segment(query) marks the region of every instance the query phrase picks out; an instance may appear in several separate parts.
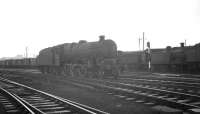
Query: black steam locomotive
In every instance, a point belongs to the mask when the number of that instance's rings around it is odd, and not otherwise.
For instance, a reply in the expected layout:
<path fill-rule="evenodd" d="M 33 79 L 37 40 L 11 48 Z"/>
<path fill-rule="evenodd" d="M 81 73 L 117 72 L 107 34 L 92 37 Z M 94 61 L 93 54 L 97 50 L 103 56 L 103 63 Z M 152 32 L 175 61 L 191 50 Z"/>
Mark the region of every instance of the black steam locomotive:
<path fill-rule="evenodd" d="M 186 73 L 200 73 L 200 44 L 197 44 L 193 46 L 184 46 L 184 45 L 182 42 L 180 47 L 173 47 L 173 48 L 169 46 L 167 48 L 159 49 L 151 49 L 151 51 L 149 55 L 146 51 L 124 52 L 120 52 L 122 53 L 118 56 L 120 62 L 118 63 L 121 65 L 125 67 L 129 71 L 141 71 L 141 70 L 145 71 L 149 70 L 148 67 L 149 66 L 148 62 L 150 62 L 150 70 L 154 72 L 167 72 Z"/>
<path fill-rule="evenodd" d="M 67 43 L 48 48 L 41 50 L 38 57 L 37 58 L 37 62 L 40 70 L 44 73 L 48 73 L 61 74 L 65 75 L 65 74 L 69 75 L 84 76 L 91 76 L 89 75 L 98 76 L 104 76 L 105 74 L 110 75 L 118 75 L 117 64 L 117 46 L 114 41 L 110 40 L 105 40 L 104 36 L 100 36 L 100 37 L 99 41 L 93 42 L 89 42 L 82 40 L 77 43 Z"/>

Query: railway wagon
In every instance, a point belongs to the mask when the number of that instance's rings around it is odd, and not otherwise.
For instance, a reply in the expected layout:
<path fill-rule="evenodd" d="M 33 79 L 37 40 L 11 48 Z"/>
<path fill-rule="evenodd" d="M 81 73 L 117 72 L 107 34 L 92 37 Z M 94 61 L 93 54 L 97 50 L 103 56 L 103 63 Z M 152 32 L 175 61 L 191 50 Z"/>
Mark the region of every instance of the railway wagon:
<path fill-rule="evenodd" d="M 199 73 L 200 71 L 200 45 L 198 44 L 194 45 L 196 46 L 189 46 L 184 48 L 185 60 L 185 65 L 184 69 L 185 68 L 184 70 L 186 70 L 191 73 Z"/>
<path fill-rule="evenodd" d="M 170 52 L 169 52 L 165 50 L 157 52 L 152 52 L 151 55 L 151 70 L 153 71 L 157 71 L 164 72 L 169 71 L 170 67 Z"/>
<path fill-rule="evenodd" d="M 184 46 L 182 42 L 181 45 L 181 47 L 175 47 L 173 48 L 169 47 L 165 50 L 164 48 L 163 51 L 155 52 L 157 53 L 153 52 L 151 54 L 151 58 L 152 70 L 155 71 L 165 71 L 163 70 L 170 72 L 174 72 L 191 73 L 199 73 L 200 69 L 200 48 L 199 44 L 192 46 Z"/>
<path fill-rule="evenodd" d="M 43 73 L 67 74 L 74 75 L 85 75 L 89 73 L 96 74 L 98 74 L 98 72 L 104 73 L 104 72 L 101 68 L 103 61 L 107 61 L 108 60 L 112 61 L 112 59 L 116 59 L 117 55 L 117 47 L 114 41 L 110 40 L 109 39 L 105 40 L 104 36 L 100 36 L 100 40 L 95 42 L 89 42 L 82 40 L 77 43 L 67 43 L 51 47 L 41 50 L 37 59 L 39 67 Z M 109 67 L 112 68 L 114 67 Z M 112 70 L 114 69 L 109 69 Z"/>
<path fill-rule="evenodd" d="M 121 72 L 126 71 L 135 71 L 142 70 L 143 63 L 142 60 L 142 56 L 143 52 L 141 51 L 132 51 L 128 52 L 121 52 L 121 54 L 119 54 L 118 59 Z"/>
<path fill-rule="evenodd" d="M 36 59 L 34 58 L 21 58 L 19 59 L 11 59 L 1 60 L 0 63 L 0 67 L 3 68 L 36 68 Z"/>
<path fill-rule="evenodd" d="M 200 43 L 196 44 L 195 47 L 196 59 L 199 65 L 200 63 Z"/>
<path fill-rule="evenodd" d="M 128 69 L 128 71 L 135 71 L 148 70 L 148 62 L 150 59 L 151 65 L 151 71 L 156 72 L 170 72 L 189 73 L 199 73 L 200 71 L 200 43 L 193 46 L 184 46 L 182 42 L 180 47 L 172 47 L 168 46 L 167 48 L 153 49 L 151 49 L 151 51 L 150 55 L 148 54 L 146 50 L 145 51 L 125 52 L 121 52 L 121 53 L 118 58 L 119 60 L 119 66 L 126 66 L 126 69 Z"/>
<path fill-rule="evenodd" d="M 196 68 L 199 73 L 200 71 L 200 43 L 195 45 L 196 61 L 197 61 Z"/>
<path fill-rule="evenodd" d="M 195 45 L 195 49 L 196 57 L 196 66 L 195 64 L 196 68 L 195 66 L 196 70 L 195 71 L 199 73 L 200 73 L 200 43 L 199 43 Z"/>
<path fill-rule="evenodd" d="M 0 60 L 0 68 L 3 68 L 5 63 L 5 60 Z"/>
<path fill-rule="evenodd" d="M 152 71 L 165 72 L 181 72 L 189 70 L 187 68 L 187 59 L 190 60 L 189 59 L 193 60 L 194 59 L 190 56 L 187 58 L 186 59 L 186 50 L 188 50 L 188 47 L 182 47 L 184 46 L 179 47 L 175 47 L 171 48 L 169 45 L 167 48 L 160 49 L 159 51 L 152 51 L 151 56 L 151 67 L 152 65 L 151 69 Z"/>

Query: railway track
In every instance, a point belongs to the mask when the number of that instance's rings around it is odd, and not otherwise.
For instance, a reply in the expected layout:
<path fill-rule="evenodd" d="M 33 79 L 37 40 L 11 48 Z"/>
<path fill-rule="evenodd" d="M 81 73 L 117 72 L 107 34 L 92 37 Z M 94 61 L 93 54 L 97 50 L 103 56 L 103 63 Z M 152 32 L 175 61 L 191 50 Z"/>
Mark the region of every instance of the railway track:
<path fill-rule="evenodd" d="M 190 112 L 191 110 L 200 109 L 200 94 L 197 93 L 199 89 L 199 83 L 195 82 L 194 83 L 188 82 L 184 82 L 184 80 L 179 81 L 173 80 L 167 81 L 169 80 L 162 80 L 162 78 L 156 79 L 149 79 L 152 77 L 146 78 L 142 78 L 136 77 L 136 79 L 130 78 L 125 79 L 127 80 L 121 80 L 121 79 L 117 81 L 112 80 L 108 80 L 108 79 L 104 80 L 77 78 L 68 78 L 65 80 L 69 80 L 81 86 L 86 85 L 87 87 L 91 86 L 95 88 L 101 89 L 106 91 L 106 93 L 111 94 L 115 96 L 120 98 L 124 98 L 125 100 L 130 101 L 134 100 L 136 102 L 143 103 L 147 105 L 153 106 L 158 104 L 163 105 L 165 105 L 186 111 Z"/>
<path fill-rule="evenodd" d="M 152 88 L 162 89 L 165 90 L 176 91 L 184 93 L 199 95 L 200 95 L 200 83 L 196 83 L 184 82 L 168 81 L 159 80 L 145 79 L 136 79 L 130 78 L 132 79 L 127 78 L 126 79 L 122 79 L 118 81 L 120 82 L 138 85 L 139 86 L 148 86 Z"/>
<path fill-rule="evenodd" d="M 34 113 L 31 108 L 30 108 L 25 104 L 17 98 L 15 98 L 17 97 L 6 90 L 0 87 L 0 97 L 1 109 L 0 113 L 19 113 L 23 114 L 25 113 L 34 114 Z"/>
<path fill-rule="evenodd" d="M 142 76 L 143 75 L 139 73 L 137 76 L 137 73 L 132 74 L 134 75 L 125 76 L 127 75 L 118 77 L 121 79 L 147 79 L 151 80 L 149 79 L 156 80 L 171 81 L 184 82 L 199 83 L 200 83 L 200 75 L 198 76 L 191 76 L 193 75 L 189 76 L 175 75 L 175 73 L 172 77 L 170 74 L 166 74 L 152 73 L 148 73 L 147 75 L 147 73 Z"/>
<path fill-rule="evenodd" d="M 131 77 L 119 77 L 119 82 L 134 84 L 137 84 L 139 86 L 148 86 L 152 88 L 162 89 L 163 90 L 174 91 L 183 93 L 196 95 L 200 95 L 200 79 L 198 78 L 192 78 L 174 77 L 161 77 L 153 75 L 149 75 L 150 76 L 136 76 L 129 78 Z"/>
<path fill-rule="evenodd" d="M 200 79 L 200 74 L 171 74 L 157 73 L 152 73 L 153 75 L 164 76 L 171 78 L 169 77 L 173 78 L 177 78 L 175 77 L 181 78 L 179 77 L 183 78 L 196 79 Z"/>
<path fill-rule="evenodd" d="M 20 113 L 26 111 L 25 114 L 30 112 L 26 112 L 29 111 L 34 114 L 107 114 L 107 113 L 94 108 L 89 107 L 72 101 L 62 98 L 46 93 L 18 83 L 2 78 L 0 78 L 0 87 L 11 95 L 15 97 L 16 101 L 14 103 L 14 100 L 10 100 L 9 104 L 16 104 L 16 103 L 20 102 L 28 109 L 23 108 L 23 110 L 18 110 L 16 109 L 15 111 L 20 111 Z M 3 95 L 5 96 L 0 96 L 0 101 L 2 104 L 3 104 L 4 100 L 8 98 L 8 95 Z M 11 110 L 9 111 L 14 111 L 14 110 L 15 109 Z M 17 104 L 16 107 L 19 107 Z M 2 102 L 1 101 L 1 97 L 2 98 Z M 14 108 L 15 105 L 13 105 Z"/>
<path fill-rule="evenodd" d="M 143 86 L 135 84 L 129 84 L 113 81 L 104 80 L 88 79 L 74 79 L 71 78 L 69 79 L 71 82 L 88 85 L 96 88 L 101 89 L 105 91 L 109 94 L 111 94 L 120 98 L 122 98 L 128 101 L 136 100 L 135 101 L 135 102 L 142 103 L 152 106 L 155 105 L 164 105 L 175 108 L 180 109 L 184 111 L 189 112 L 198 110 L 199 112 L 200 108 L 200 96 L 198 95 L 189 94 L 175 91 L 163 90 L 164 89 L 153 88 L 149 86 Z"/>

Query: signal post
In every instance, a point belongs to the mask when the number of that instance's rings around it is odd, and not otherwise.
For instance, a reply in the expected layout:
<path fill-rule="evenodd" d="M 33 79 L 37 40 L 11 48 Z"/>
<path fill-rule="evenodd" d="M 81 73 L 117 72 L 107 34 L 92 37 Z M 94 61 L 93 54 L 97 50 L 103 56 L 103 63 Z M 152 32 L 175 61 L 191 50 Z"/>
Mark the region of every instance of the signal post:
<path fill-rule="evenodd" d="M 150 42 L 147 42 L 147 49 L 146 54 L 147 52 L 147 58 L 148 70 L 151 71 L 151 55 Z"/>

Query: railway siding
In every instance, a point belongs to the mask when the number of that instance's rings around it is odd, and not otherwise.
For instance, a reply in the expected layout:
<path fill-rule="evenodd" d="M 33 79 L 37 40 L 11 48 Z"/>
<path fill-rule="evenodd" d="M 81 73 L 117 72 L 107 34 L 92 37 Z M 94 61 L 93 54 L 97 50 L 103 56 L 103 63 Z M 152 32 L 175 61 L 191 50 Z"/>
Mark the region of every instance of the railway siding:
<path fill-rule="evenodd" d="M 120 98 L 124 98 L 127 100 L 133 99 L 137 99 L 136 102 L 141 102 L 145 104 L 160 105 L 164 105 L 180 109 L 188 112 L 193 109 L 200 109 L 200 96 L 196 95 L 188 94 L 179 92 L 164 90 L 155 88 L 139 86 L 140 85 L 126 84 L 117 82 L 113 82 L 104 80 L 88 79 L 81 79 L 77 80 L 73 79 L 70 81 L 75 81 L 76 83 L 80 83 L 88 85 L 93 86 L 100 89 L 105 90 L 109 93 L 107 94 L 112 94 Z"/>
<path fill-rule="evenodd" d="M 83 114 L 81 113 L 88 114 L 107 114 L 107 113 L 94 108 L 91 108 L 89 107 L 75 102 L 51 95 L 47 93 L 34 89 L 21 84 L 15 83 L 17 82 L 10 81 L 6 79 L 0 78 L 1 83 L 0 84 L 1 87 L 7 90 L 18 97 L 18 99 L 22 99 L 20 100 L 25 103 L 30 105 L 29 107 L 35 108 L 33 109 L 38 112 L 47 114 L 66 113 L 72 113 Z"/>

